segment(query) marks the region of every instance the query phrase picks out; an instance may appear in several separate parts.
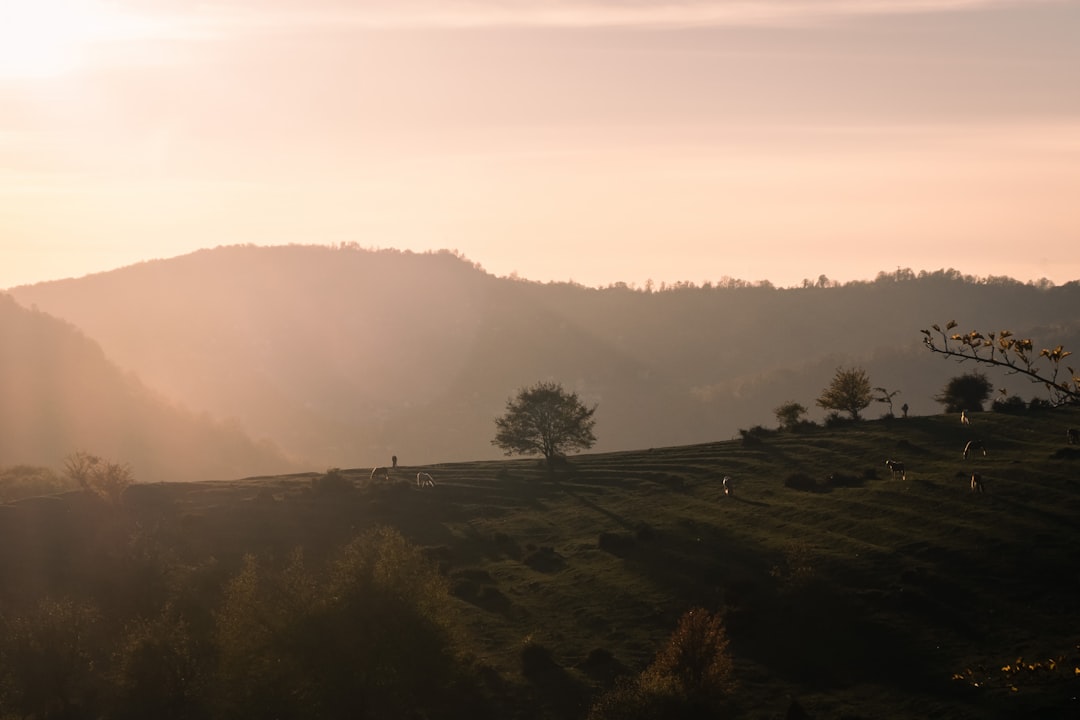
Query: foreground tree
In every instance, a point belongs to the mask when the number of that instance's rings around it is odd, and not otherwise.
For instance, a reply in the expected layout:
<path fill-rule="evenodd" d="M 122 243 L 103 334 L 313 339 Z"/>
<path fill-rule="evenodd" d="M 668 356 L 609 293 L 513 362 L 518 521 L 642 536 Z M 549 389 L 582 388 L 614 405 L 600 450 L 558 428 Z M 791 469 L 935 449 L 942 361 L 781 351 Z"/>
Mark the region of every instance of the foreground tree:
<path fill-rule="evenodd" d="M 848 412 L 853 420 L 860 420 L 860 412 L 872 403 L 873 397 L 869 379 L 867 373 L 861 368 L 841 368 L 837 369 L 836 373 L 829 386 L 824 389 L 821 396 L 817 399 L 816 404 L 824 409 L 829 410 Z"/>
<path fill-rule="evenodd" d="M 975 371 L 952 378 L 940 394 L 935 396 L 934 400 L 944 405 L 946 412 L 974 411 L 978 412 L 983 410 L 983 406 L 993 389 L 993 385 L 983 373 Z"/>
<path fill-rule="evenodd" d="M 555 382 L 540 382 L 532 386 L 521 389 L 515 398 L 508 399 L 505 415 L 496 419 L 497 434 L 491 443 L 504 450 L 506 454 L 543 455 L 550 466 L 555 457 L 565 454 L 569 450 L 591 448 L 596 441 L 593 431 L 596 406 L 589 408 L 581 402 L 576 393 L 568 392 Z"/>
<path fill-rule="evenodd" d="M 1073 367 L 1061 364 L 1071 353 L 1059 345 L 1052 349 L 1045 348 L 1034 356 L 1034 342 L 1030 339 L 1017 339 L 1009 329 L 985 334 L 975 331 L 964 334 L 949 334 L 958 324 L 951 320 L 943 330 L 938 324 L 922 330 L 924 346 L 929 350 L 960 362 L 972 361 L 981 365 L 1003 368 L 1010 374 L 1020 375 L 1037 384 L 1042 384 L 1048 390 L 1050 404 L 1054 406 L 1080 403 L 1080 378 Z"/>

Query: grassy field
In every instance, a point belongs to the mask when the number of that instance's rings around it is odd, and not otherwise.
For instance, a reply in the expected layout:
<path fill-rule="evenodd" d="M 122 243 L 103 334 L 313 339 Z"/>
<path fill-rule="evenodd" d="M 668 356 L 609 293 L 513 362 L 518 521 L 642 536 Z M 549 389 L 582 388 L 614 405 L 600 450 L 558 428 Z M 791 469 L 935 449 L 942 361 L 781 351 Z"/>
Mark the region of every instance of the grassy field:
<path fill-rule="evenodd" d="M 739 718 L 783 718 L 792 697 L 815 718 L 1080 718 L 1080 447 L 1066 445 L 1066 428 L 1080 426 L 1080 410 L 1061 409 L 1020 414 L 978 414 L 967 427 L 954 415 L 871 421 L 794 433 L 759 432 L 748 440 L 575 457 L 552 475 L 533 459 L 400 467 L 391 482 L 369 482 L 370 468 L 342 470 L 354 489 L 324 494 L 311 489 L 317 474 L 184 484 L 146 484 L 129 489 L 125 506 L 162 552 L 183 563 L 215 558 L 223 574 L 237 568 L 245 552 L 280 559 L 297 546 L 310 558 L 328 554 L 365 528 L 390 524 L 423 549 L 449 578 L 468 650 L 489 673 L 489 686 L 501 702 L 500 718 L 580 718 L 617 674 L 641 672 L 691 606 L 724 612 L 738 684 L 733 707 Z M 96 576 L 52 534 L 78 535 L 78 493 L 0 506 L 3 576 L 47 589 L 58 582 L 94 584 Z M 529 646 L 551 662 L 539 671 L 522 668 L 523 648 Z M 972 438 L 982 439 L 989 453 L 962 459 L 964 444 Z M 418 489 L 413 481 L 419 469 L 433 474 L 437 487 Z M 968 482 L 974 470 L 983 476 L 986 493 L 972 493 Z M 906 480 L 890 473 L 886 459 L 905 462 Z M 732 476 L 734 493 L 724 496 L 722 477 Z"/>

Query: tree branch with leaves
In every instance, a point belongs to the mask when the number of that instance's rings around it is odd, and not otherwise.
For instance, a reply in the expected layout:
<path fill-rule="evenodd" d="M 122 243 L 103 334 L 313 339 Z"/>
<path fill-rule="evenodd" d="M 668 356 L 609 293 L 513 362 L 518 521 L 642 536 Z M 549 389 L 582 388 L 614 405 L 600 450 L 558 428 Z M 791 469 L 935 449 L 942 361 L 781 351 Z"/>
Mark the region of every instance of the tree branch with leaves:
<path fill-rule="evenodd" d="M 1044 348 L 1036 355 L 1033 340 L 1017 338 L 1010 330 L 986 333 L 972 331 L 965 334 L 950 332 L 959 325 L 954 321 L 949 321 L 944 328 L 937 324 L 922 330 L 924 346 L 930 351 L 961 362 L 972 361 L 979 364 L 1002 368 L 1008 373 L 1024 377 L 1036 384 L 1041 384 L 1048 390 L 1051 404 L 1055 406 L 1080 403 L 1080 378 L 1074 368 L 1062 362 L 1073 353 L 1058 345 L 1054 349 Z"/>

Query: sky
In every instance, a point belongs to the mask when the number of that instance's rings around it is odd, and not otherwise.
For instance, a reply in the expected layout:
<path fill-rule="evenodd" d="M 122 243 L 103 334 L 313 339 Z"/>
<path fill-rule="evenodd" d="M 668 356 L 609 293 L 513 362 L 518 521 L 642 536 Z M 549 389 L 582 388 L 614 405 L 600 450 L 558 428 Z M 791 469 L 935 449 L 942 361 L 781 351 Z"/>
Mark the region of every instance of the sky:
<path fill-rule="evenodd" d="M 204 4 L 180 0 L 0 0 L 0 288 L 90 273 L 220 245 L 357 243 L 362 247 L 457 251 L 495 275 L 599 285 L 735 279 L 789 286 L 822 276 L 841 281 L 868 279 L 900 267 L 1063 283 L 1080 277 L 1080 0 L 296 0 L 236 0 Z"/>

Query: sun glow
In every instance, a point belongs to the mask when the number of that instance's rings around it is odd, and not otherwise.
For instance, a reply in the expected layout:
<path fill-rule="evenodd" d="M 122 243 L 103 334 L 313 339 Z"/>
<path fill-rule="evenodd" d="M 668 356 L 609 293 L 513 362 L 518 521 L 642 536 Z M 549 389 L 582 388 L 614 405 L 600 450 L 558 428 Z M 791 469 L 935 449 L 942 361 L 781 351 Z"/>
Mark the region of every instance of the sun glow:
<path fill-rule="evenodd" d="M 0 0 L 0 78 L 36 78 L 57 76 L 76 70 L 85 63 L 97 44 L 122 37 L 131 31 L 131 21 L 109 6 L 94 0 Z"/>

